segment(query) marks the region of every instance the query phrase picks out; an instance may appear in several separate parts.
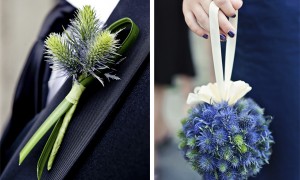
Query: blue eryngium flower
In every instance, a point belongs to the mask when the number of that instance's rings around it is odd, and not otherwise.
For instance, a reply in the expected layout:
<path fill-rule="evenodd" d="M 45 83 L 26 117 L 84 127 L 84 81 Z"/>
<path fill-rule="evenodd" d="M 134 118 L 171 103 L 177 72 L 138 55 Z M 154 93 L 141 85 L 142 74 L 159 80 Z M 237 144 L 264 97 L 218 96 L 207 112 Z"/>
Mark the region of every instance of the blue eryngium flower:
<path fill-rule="evenodd" d="M 199 104 L 192 109 L 186 119 L 182 122 L 183 128 L 179 133 L 180 143 L 179 147 L 182 151 L 186 160 L 189 161 L 193 168 L 205 177 L 205 179 L 246 179 L 257 174 L 265 163 L 268 163 L 271 153 L 271 144 L 274 143 L 269 127 L 272 118 L 269 116 L 264 116 L 263 111 L 252 99 L 244 98 L 231 107 L 227 102 L 217 103 L 212 105 L 207 103 Z"/>

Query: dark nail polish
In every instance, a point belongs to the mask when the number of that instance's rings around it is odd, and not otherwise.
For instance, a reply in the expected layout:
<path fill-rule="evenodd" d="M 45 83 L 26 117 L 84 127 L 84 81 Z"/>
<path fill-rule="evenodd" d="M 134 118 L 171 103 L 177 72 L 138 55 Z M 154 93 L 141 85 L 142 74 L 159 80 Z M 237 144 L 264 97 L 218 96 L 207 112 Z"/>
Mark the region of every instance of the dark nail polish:
<path fill-rule="evenodd" d="M 230 32 L 229 30 L 228 35 L 233 38 L 235 35 L 231 30 Z"/>
<path fill-rule="evenodd" d="M 222 34 L 220 36 L 221 41 L 226 41 L 226 36 Z"/>
<path fill-rule="evenodd" d="M 208 35 L 206 34 L 205 33 L 202 37 L 206 39 L 208 39 Z"/>
<path fill-rule="evenodd" d="M 236 14 L 235 14 L 231 17 L 234 18 L 236 17 Z"/>

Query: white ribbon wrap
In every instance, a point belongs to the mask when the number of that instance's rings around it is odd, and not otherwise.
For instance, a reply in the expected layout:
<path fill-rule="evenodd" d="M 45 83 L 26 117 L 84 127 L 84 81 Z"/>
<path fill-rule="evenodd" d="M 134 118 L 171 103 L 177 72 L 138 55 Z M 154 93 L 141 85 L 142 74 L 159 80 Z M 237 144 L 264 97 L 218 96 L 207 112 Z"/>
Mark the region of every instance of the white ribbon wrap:
<path fill-rule="evenodd" d="M 209 10 L 210 28 L 210 32 L 212 51 L 212 55 L 214 64 L 214 68 L 216 80 L 216 83 L 210 83 L 206 85 L 194 88 L 194 93 L 190 93 L 187 100 L 187 104 L 198 104 L 204 102 L 211 104 L 216 103 L 223 101 L 227 101 L 229 105 L 233 105 L 241 98 L 252 89 L 249 85 L 243 81 L 230 81 L 233 67 L 234 58 L 236 43 L 236 36 L 237 32 L 235 32 L 235 37 L 227 39 L 226 49 L 225 66 L 225 79 L 224 81 L 223 73 L 222 60 L 220 40 L 220 35 L 218 17 L 218 13 L 219 9 L 214 2 L 211 2 Z M 236 11 L 236 18 L 229 18 L 229 22 L 232 24 L 235 29 L 237 29 L 238 12 Z"/>

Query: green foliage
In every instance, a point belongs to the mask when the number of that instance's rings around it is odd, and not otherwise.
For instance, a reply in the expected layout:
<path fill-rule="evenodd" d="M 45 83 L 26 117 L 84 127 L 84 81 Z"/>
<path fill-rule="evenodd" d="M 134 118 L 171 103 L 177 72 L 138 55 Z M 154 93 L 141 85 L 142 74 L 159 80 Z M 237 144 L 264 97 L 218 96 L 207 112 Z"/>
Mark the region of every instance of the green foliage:
<path fill-rule="evenodd" d="M 180 129 L 177 133 L 177 135 L 180 139 L 185 138 L 185 135 L 183 131 L 181 130 Z"/>
<path fill-rule="evenodd" d="M 185 118 L 181 120 L 181 124 L 183 125 L 187 123 L 187 118 Z"/>
<path fill-rule="evenodd" d="M 191 150 L 187 151 L 186 155 L 189 159 L 194 160 L 196 160 L 194 159 L 198 156 L 198 152 L 195 150 Z"/>
<path fill-rule="evenodd" d="M 185 137 L 183 140 L 182 138 L 178 146 L 179 149 L 183 149 L 186 145 L 187 147 L 187 140 Z"/>
<path fill-rule="evenodd" d="M 196 144 L 196 139 L 194 138 L 189 138 L 187 142 L 187 145 L 191 147 L 194 147 Z"/>

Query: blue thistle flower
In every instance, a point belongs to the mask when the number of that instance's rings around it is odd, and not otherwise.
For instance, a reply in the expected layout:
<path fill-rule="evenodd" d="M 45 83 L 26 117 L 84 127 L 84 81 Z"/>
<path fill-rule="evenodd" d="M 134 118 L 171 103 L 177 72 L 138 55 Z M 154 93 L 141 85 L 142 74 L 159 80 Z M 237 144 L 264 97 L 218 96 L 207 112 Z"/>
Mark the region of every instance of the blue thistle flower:
<path fill-rule="evenodd" d="M 235 156 L 233 156 L 230 160 L 231 165 L 233 168 L 237 168 L 239 165 L 239 158 Z"/>
<path fill-rule="evenodd" d="M 200 157 L 198 163 L 200 169 L 205 172 L 209 172 L 213 171 L 215 167 L 213 157 L 212 157 L 208 155 L 204 155 Z"/>
<path fill-rule="evenodd" d="M 247 130 L 252 129 L 256 126 L 255 117 L 251 115 L 246 115 L 244 116 L 243 116 L 238 119 L 239 127 L 240 127 L 244 130 Z"/>
<path fill-rule="evenodd" d="M 194 130 L 195 134 L 199 134 L 203 126 L 203 123 L 201 122 L 197 122 L 194 126 Z"/>
<path fill-rule="evenodd" d="M 194 132 L 193 124 L 192 124 L 191 120 L 190 120 L 186 121 L 186 122 L 183 126 L 183 132 L 185 133 L 186 137 L 190 137 L 188 138 L 194 137 L 195 133 Z"/>
<path fill-rule="evenodd" d="M 217 130 L 214 132 L 214 139 L 217 145 L 224 145 L 226 141 L 227 143 L 228 139 L 228 135 L 226 131 L 222 128 Z"/>
<path fill-rule="evenodd" d="M 209 123 L 202 119 L 198 117 L 194 117 L 193 120 L 194 127 L 194 131 L 195 135 L 198 134 L 199 134 L 199 133 L 204 126 L 208 126 L 209 124 Z"/>
<path fill-rule="evenodd" d="M 234 134 L 239 132 L 239 127 L 237 121 L 236 122 L 237 117 L 236 112 L 233 108 L 228 106 L 227 107 L 223 107 L 223 105 L 221 109 L 220 107 L 216 116 L 215 117 L 215 121 L 213 122 L 219 121 L 223 124 L 221 125 L 230 132 L 228 133 L 232 133 Z"/>
<path fill-rule="evenodd" d="M 224 147 L 220 148 L 219 152 L 220 158 L 225 160 L 229 161 L 231 160 L 234 153 L 233 149 L 231 147 L 227 146 L 222 146 Z"/>
<path fill-rule="evenodd" d="M 217 111 L 213 108 L 211 106 L 207 106 L 203 108 L 202 111 L 202 115 L 201 117 L 209 122 L 210 122 L 214 119 L 214 115 L 215 116 Z"/>
<path fill-rule="evenodd" d="M 218 173 L 218 176 L 220 180 L 236 180 L 241 178 L 238 178 L 237 173 L 235 170 L 231 169 L 232 170 L 229 170 L 223 173 Z"/>
<path fill-rule="evenodd" d="M 199 135 L 196 143 L 198 147 L 199 146 L 201 151 L 206 152 L 212 152 L 214 149 L 214 142 L 212 136 L 212 135 L 209 131 L 205 130 L 207 131 L 203 131 L 200 136 Z"/>
<path fill-rule="evenodd" d="M 246 136 L 246 143 L 249 145 L 253 145 L 257 143 L 259 139 L 259 134 L 255 133 L 257 132 L 251 131 L 247 133 Z"/>
<path fill-rule="evenodd" d="M 228 163 L 226 161 L 222 160 L 218 161 L 218 162 L 217 166 L 219 171 L 222 173 L 228 172 L 227 171 L 228 167 Z"/>
<path fill-rule="evenodd" d="M 242 162 L 243 166 L 250 166 L 254 161 L 255 163 L 255 158 L 253 158 L 252 153 L 248 152 L 246 153 L 241 157 L 242 159 L 241 160 L 241 164 Z"/>
<path fill-rule="evenodd" d="M 216 178 L 216 176 L 214 174 L 210 173 L 204 173 L 203 176 L 204 179 L 207 180 L 215 180 Z"/>
<path fill-rule="evenodd" d="M 183 152 L 186 158 L 200 174 L 203 174 L 204 179 L 234 179 L 246 179 L 257 174 L 265 163 L 268 163 L 271 153 L 271 146 L 274 142 L 269 126 L 272 118 L 269 116 L 264 116 L 263 111 L 253 100 L 244 98 L 238 101 L 235 105 L 229 106 L 227 102 L 217 103 L 212 105 L 207 103 L 199 104 L 192 109 L 187 119 L 183 124 L 182 132 L 179 137 L 181 142 L 180 148 Z"/>

